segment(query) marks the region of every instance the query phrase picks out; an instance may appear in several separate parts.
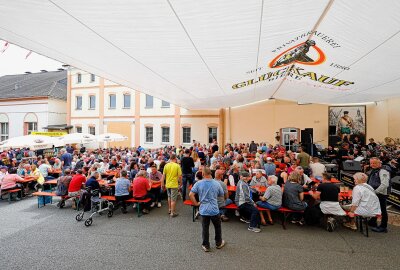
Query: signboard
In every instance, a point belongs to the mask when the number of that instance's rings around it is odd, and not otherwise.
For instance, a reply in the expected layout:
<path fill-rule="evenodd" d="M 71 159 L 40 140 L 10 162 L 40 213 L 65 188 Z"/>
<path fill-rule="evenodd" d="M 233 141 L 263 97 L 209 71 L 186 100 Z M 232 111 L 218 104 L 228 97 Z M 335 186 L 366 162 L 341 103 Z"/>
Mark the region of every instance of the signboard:
<path fill-rule="evenodd" d="M 391 193 L 388 197 L 388 201 L 393 204 L 399 207 L 400 207 L 400 191 L 393 188 L 392 187 Z"/>
<path fill-rule="evenodd" d="M 63 132 L 31 132 L 31 135 L 39 135 L 46 136 L 55 137 L 59 137 L 67 135 L 69 133 Z"/>
<path fill-rule="evenodd" d="M 342 171 L 340 171 L 340 181 L 347 185 L 354 186 L 354 181 L 353 177 L 354 173 Z"/>

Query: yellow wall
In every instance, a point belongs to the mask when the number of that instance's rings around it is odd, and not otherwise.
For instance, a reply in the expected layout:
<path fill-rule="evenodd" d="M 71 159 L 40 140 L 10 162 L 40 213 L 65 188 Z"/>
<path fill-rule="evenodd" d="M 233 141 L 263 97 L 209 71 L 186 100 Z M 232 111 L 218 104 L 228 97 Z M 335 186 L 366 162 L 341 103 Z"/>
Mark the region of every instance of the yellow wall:
<path fill-rule="evenodd" d="M 367 126 L 367 138 L 373 138 L 379 142 L 383 142 L 385 137 L 387 137 L 389 133 L 388 122 L 388 110 L 387 101 L 383 101 L 372 104 L 368 104 L 366 112 Z"/>
<path fill-rule="evenodd" d="M 112 142 L 108 143 L 109 147 L 115 147 L 113 146 L 120 147 L 131 147 L 131 123 L 129 122 L 110 122 L 108 123 L 107 124 L 107 132 L 110 133 L 116 133 L 121 134 L 128 137 L 128 140 L 123 141 L 119 142 Z"/>
<path fill-rule="evenodd" d="M 292 102 L 277 100 L 270 100 L 251 105 L 233 108 L 230 111 L 230 118 L 228 109 L 226 115 L 226 139 L 229 143 L 229 138 L 233 142 L 249 142 L 253 140 L 257 142 L 266 142 L 276 144 L 275 140 L 276 132 L 285 127 L 293 127 L 301 129 L 308 128 L 313 128 L 314 136 L 314 141 L 327 147 L 328 141 L 328 109 L 329 105 L 316 104 L 302 105 Z M 373 137 L 377 141 L 382 141 L 390 133 L 393 138 L 400 137 L 400 99 L 392 101 L 385 101 L 366 105 L 367 133 L 368 138 Z"/>
<path fill-rule="evenodd" d="M 279 132 L 280 128 L 293 127 L 301 129 L 308 128 L 314 128 L 314 138 L 315 142 L 324 140 L 323 144 L 326 144 L 328 133 L 327 120 L 328 122 L 328 106 L 324 105 L 297 105 L 296 103 L 276 100 L 272 100 L 243 107 L 231 108 L 231 118 L 230 116 L 231 134 L 227 133 L 227 139 L 231 138 L 233 142 L 248 142 L 252 140 L 259 142 L 266 142 L 276 144 L 275 140 L 276 132 Z"/>
<path fill-rule="evenodd" d="M 400 98 L 396 98 L 398 99 L 391 99 L 387 101 L 388 113 L 388 123 L 389 137 L 396 138 L 400 138 Z"/>

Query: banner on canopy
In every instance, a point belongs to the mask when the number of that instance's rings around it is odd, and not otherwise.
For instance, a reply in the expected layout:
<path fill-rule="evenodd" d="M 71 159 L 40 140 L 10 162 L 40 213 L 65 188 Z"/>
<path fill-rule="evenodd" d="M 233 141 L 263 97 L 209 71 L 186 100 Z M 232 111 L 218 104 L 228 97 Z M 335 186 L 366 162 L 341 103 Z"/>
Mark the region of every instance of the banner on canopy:
<path fill-rule="evenodd" d="M 67 135 L 69 133 L 63 132 L 31 132 L 32 135 L 40 135 L 54 137 L 59 137 Z"/>

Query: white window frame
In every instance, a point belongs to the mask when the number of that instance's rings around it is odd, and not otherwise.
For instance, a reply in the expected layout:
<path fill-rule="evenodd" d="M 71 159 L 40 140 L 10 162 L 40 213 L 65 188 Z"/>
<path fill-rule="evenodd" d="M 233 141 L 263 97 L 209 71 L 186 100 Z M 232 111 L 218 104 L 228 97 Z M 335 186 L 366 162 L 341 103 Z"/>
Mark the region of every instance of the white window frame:
<path fill-rule="evenodd" d="M 88 129 L 88 133 L 94 135 L 96 135 L 96 130 L 95 126 L 89 126 Z M 91 132 L 92 130 L 90 129 L 93 129 L 94 132 L 93 133 Z"/>
<path fill-rule="evenodd" d="M 182 143 L 185 144 L 190 144 L 191 142 L 191 127 L 182 127 Z M 185 129 L 189 129 L 189 140 L 187 141 L 185 141 L 185 135 L 184 137 L 185 133 Z"/>
<path fill-rule="evenodd" d="M 25 123 L 27 126 L 27 135 L 29 135 L 33 132 L 38 131 L 38 127 L 37 122 L 25 122 Z M 30 130 L 30 125 L 32 125 L 31 128 Z"/>
<path fill-rule="evenodd" d="M 109 94 L 109 109 L 116 109 L 117 103 L 116 94 Z M 115 103 L 114 107 L 110 106 L 112 105 L 111 102 L 111 97 L 114 96 L 115 102 Z"/>
<path fill-rule="evenodd" d="M 9 123 L 7 122 L 0 122 L 0 140 L 3 141 L 8 139 L 9 137 Z M 2 132 L 5 131 L 4 133 Z"/>
<path fill-rule="evenodd" d="M 123 94 L 123 108 L 126 109 L 130 109 L 131 107 L 131 94 L 127 93 Z M 126 98 L 129 97 L 129 106 L 126 106 Z"/>
<path fill-rule="evenodd" d="M 96 95 L 89 95 L 89 110 L 95 110 L 96 106 Z M 93 104 L 91 104 L 91 100 L 92 96 L 94 99 L 94 107 L 90 106 Z"/>
<path fill-rule="evenodd" d="M 210 135 L 214 134 L 214 132 L 210 133 L 211 128 L 212 129 L 215 129 L 216 130 L 215 135 L 215 140 L 218 140 L 218 127 L 214 126 L 210 126 L 209 128 L 208 126 L 208 139 L 209 143 L 212 143 L 212 142 L 214 138 L 211 138 L 211 142 L 210 141 Z"/>
<path fill-rule="evenodd" d="M 161 127 L 161 135 L 162 139 L 161 142 L 165 144 L 170 143 L 170 127 Z M 167 130 L 168 128 L 168 133 L 166 134 L 164 134 L 164 131 Z M 164 139 L 165 138 L 167 139 Z"/>
<path fill-rule="evenodd" d="M 162 100 L 161 108 L 170 108 L 170 103 L 164 100 Z"/>
<path fill-rule="evenodd" d="M 154 141 L 154 128 L 152 127 L 145 127 L 145 143 L 153 143 Z M 149 132 L 151 128 L 151 140 L 152 141 L 148 140 L 148 130 Z"/>
<path fill-rule="evenodd" d="M 82 96 L 75 96 L 75 110 L 82 110 L 83 100 Z M 78 107 L 78 100 L 80 97 L 80 107 Z"/>
<path fill-rule="evenodd" d="M 145 108 L 149 108 L 149 109 L 154 107 L 154 97 L 150 95 L 147 95 L 146 93 L 145 102 Z M 147 104 L 150 103 L 150 99 L 151 100 L 151 104 Z"/>

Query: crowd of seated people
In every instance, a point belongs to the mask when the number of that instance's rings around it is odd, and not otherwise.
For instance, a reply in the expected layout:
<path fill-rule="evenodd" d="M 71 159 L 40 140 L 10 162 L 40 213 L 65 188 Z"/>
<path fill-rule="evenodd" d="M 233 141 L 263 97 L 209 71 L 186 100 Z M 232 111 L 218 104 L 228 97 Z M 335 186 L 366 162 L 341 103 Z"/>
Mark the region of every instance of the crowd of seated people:
<path fill-rule="evenodd" d="M 239 210 L 235 213 L 244 222 L 249 224 L 248 229 L 253 232 L 260 232 L 260 226 L 273 224 L 271 212 L 283 207 L 296 211 L 292 216 L 292 222 L 301 225 L 307 222 L 307 213 L 316 216 L 321 214 L 344 215 L 337 207 L 340 199 L 336 185 L 330 183 L 331 177 L 325 173 L 325 168 L 318 158 L 312 157 L 300 146 L 296 146 L 296 152 L 279 145 L 274 146 L 266 143 L 233 143 L 220 147 L 215 141 L 208 145 L 197 143 L 184 147 L 167 146 L 156 149 L 145 149 L 141 146 L 130 148 L 84 149 L 84 151 L 75 150 L 71 147 L 57 151 L 48 159 L 29 151 L 29 159 L 19 153 L 25 150 L 9 150 L 2 153 L 1 165 L 5 167 L 0 174 L 0 181 L 4 181 L 5 175 L 15 171 L 19 177 L 31 176 L 35 180 L 30 188 L 40 190 L 47 181 L 52 179 L 50 173 L 55 169 L 62 170 L 61 175 L 58 179 L 58 185 L 63 185 L 63 196 L 77 196 L 85 186 L 95 189 L 101 189 L 111 183 L 115 183 L 114 194 L 123 214 L 127 212 L 126 200 L 133 197 L 138 199 L 151 198 L 150 202 L 144 206 L 143 213 L 147 214 L 155 207 L 161 207 L 162 196 L 168 193 L 169 213 L 173 216 L 177 216 L 175 205 L 178 189 L 168 187 L 167 182 L 173 179 L 168 174 L 171 170 L 171 157 L 180 169 L 173 169 L 182 200 L 186 198 L 191 186 L 197 181 L 202 181 L 202 170 L 205 166 L 210 167 L 213 177 L 223 186 L 224 194 L 218 201 L 222 221 L 229 221 L 225 206 L 235 202 Z M 326 153 L 330 158 L 348 159 L 353 157 L 356 150 L 363 151 L 363 146 L 359 143 L 352 146 L 346 142 L 339 153 L 330 150 Z M 352 213 L 366 201 L 371 200 L 362 193 L 349 208 Z M 378 152 L 382 163 L 397 167 L 399 157 L 389 162 L 383 152 Z M 363 209 L 365 215 L 377 215 L 376 209 L 367 209 Z M 229 186 L 236 186 L 236 192 L 227 192 Z M 376 152 L 369 149 L 367 155 L 374 156 Z M 346 226 L 354 229 L 354 223 L 350 222 Z M 333 221 L 329 218 L 328 223 L 331 229 Z M 167 176 L 164 170 L 167 164 L 168 170 Z M 304 194 L 311 191 L 310 197 Z M 266 190 L 260 191 L 261 186 Z M 260 208 L 266 210 L 260 212 Z M 266 219 L 264 213 L 268 214 Z"/>

